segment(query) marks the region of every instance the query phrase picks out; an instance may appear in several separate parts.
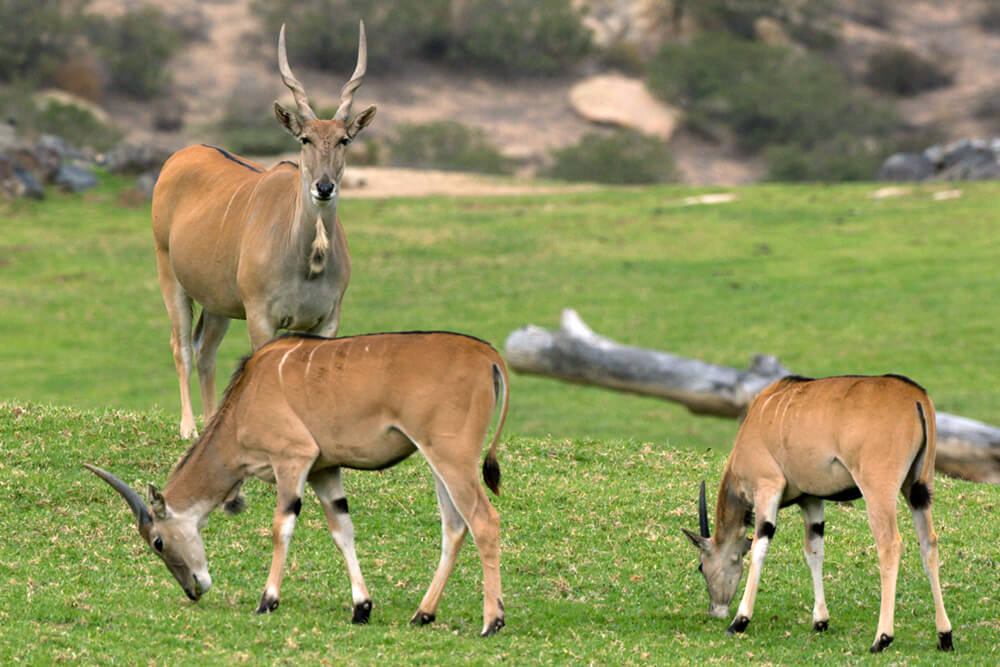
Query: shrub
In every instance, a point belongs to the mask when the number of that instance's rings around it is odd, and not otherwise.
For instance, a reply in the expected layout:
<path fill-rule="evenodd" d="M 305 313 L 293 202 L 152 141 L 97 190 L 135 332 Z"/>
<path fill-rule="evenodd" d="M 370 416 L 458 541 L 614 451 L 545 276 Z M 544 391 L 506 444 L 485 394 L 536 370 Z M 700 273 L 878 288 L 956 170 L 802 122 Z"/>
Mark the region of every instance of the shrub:
<path fill-rule="evenodd" d="M 98 151 L 104 151 L 115 145 L 123 135 L 119 129 L 105 124 L 85 108 L 51 99 L 42 104 L 37 104 L 27 90 L 21 87 L 7 87 L 0 89 L 0 118 L 14 120 L 20 135 L 32 137 L 44 134 L 50 134 L 60 136 L 69 144 L 76 147 L 89 147 Z"/>
<path fill-rule="evenodd" d="M 868 59 L 865 83 L 879 90 L 903 96 L 908 96 L 949 85 L 952 81 L 952 75 L 936 63 L 922 57 L 916 53 L 900 46 L 890 46 L 875 51 Z"/>
<path fill-rule="evenodd" d="M 218 128 L 222 145 L 235 153 L 254 155 L 270 155 L 297 151 L 299 147 L 295 139 L 284 130 L 275 118 L 273 111 L 273 91 L 263 86 L 252 78 L 243 78 L 237 83 L 225 105 L 225 112 L 219 122 Z"/>
<path fill-rule="evenodd" d="M 453 121 L 443 121 L 424 124 L 407 124 L 398 126 L 394 138 L 389 141 L 391 163 L 397 166 L 501 174 L 513 171 L 513 162 L 502 155 L 496 147 L 490 143 L 483 131 L 476 128 L 470 128 Z"/>
<path fill-rule="evenodd" d="M 706 35 L 695 40 L 690 46 L 668 45 L 650 62 L 647 79 L 653 92 L 686 108 L 689 119 L 702 128 L 717 123 L 732 129 L 742 150 L 753 153 L 772 146 L 768 160 L 774 170 L 772 177 L 818 180 L 837 180 L 861 177 L 846 163 L 853 159 L 868 165 L 868 153 L 878 157 L 903 124 L 893 110 L 852 91 L 842 73 L 824 60 L 808 54 L 799 54 L 784 48 L 740 40 L 723 35 Z"/>
<path fill-rule="evenodd" d="M 664 183 L 677 180 L 674 162 L 664 142 L 656 138 L 647 136 L 633 130 L 619 130 L 611 134 L 593 133 L 585 135 L 578 143 L 555 152 L 553 165 L 545 174 L 550 177 L 570 181 L 585 181 L 614 184 L 641 184 Z"/>
<path fill-rule="evenodd" d="M 0 81 L 10 82 L 21 79 L 29 79 L 35 81 L 47 79 L 73 49 L 77 38 L 78 24 L 84 7 L 89 0 L 33 0 L 29 2 L 0 1 Z"/>
<path fill-rule="evenodd" d="M 58 135 L 71 145 L 79 147 L 88 146 L 97 151 L 106 151 L 118 143 L 123 133 L 117 128 L 105 125 L 86 109 L 70 104 L 65 104 L 51 99 L 38 113 L 34 122 L 34 127 L 39 133 Z"/>
<path fill-rule="evenodd" d="M 852 92 L 843 74 L 836 68 L 818 57 L 794 52 L 784 48 L 709 34 L 694 41 L 690 46 L 666 45 L 651 62 L 647 79 L 653 92 L 689 110 L 696 118 L 723 123 L 735 130 L 743 149 L 752 152 L 770 144 L 803 144 L 808 147 L 843 131 L 854 134 L 873 134 L 894 127 L 898 122 L 893 113 Z"/>
<path fill-rule="evenodd" d="M 589 32 L 582 24 L 579 13 L 569 0 L 466 0 L 452 37 L 453 43 L 449 53 L 452 60 L 475 65 L 503 74 L 535 75 L 557 73 L 578 62 L 591 51 L 592 46 Z"/>
<path fill-rule="evenodd" d="M 309 66 L 324 69 L 347 76 L 353 71 L 358 53 L 358 19 L 364 19 L 368 41 L 368 66 L 385 67 L 404 62 L 422 52 L 439 50 L 447 32 L 449 9 L 449 0 L 425 0 L 419 3 L 408 0 L 252 0 L 250 10 L 261 26 L 267 40 L 276 40 L 281 25 L 286 24 L 287 46 L 290 60 Z"/>
<path fill-rule="evenodd" d="M 94 15 L 89 16 L 89 29 L 92 42 L 98 50 L 109 72 L 112 86 L 123 93 L 141 99 L 154 97 L 164 91 L 172 82 L 166 65 L 181 45 L 180 35 L 160 8 L 146 5 L 135 9 L 130 9 L 119 17 L 111 18 Z"/>
<path fill-rule="evenodd" d="M 368 45 L 369 64 L 375 67 L 386 67 L 405 62 L 415 57 L 450 60 L 457 63 L 475 65 L 501 73 L 545 74 L 558 71 L 578 61 L 590 48 L 590 36 L 570 0 L 430 0 L 418 3 L 411 0 L 251 0 L 251 10 L 268 36 L 276 36 L 283 22 L 287 26 L 289 56 L 311 66 L 338 72 L 352 72 L 356 60 L 358 19 L 363 18 L 370 38 Z"/>
<path fill-rule="evenodd" d="M 885 156 L 882 152 L 875 149 L 861 138 L 841 133 L 830 139 L 816 143 L 809 147 L 795 144 L 775 145 L 765 149 L 764 154 L 769 170 L 768 178 L 777 181 L 843 181 L 872 180 Z"/>
<path fill-rule="evenodd" d="M 837 40 L 835 26 L 830 18 L 834 13 L 834 2 L 830 0 L 700 0 L 692 3 L 690 10 L 701 23 L 721 28 L 732 35 L 746 39 L 754 39 L 757 20 L 765 17 L 779 21 L 793 39 L 812 48 L 830 48 L 836 45 Z"/>
<path fill-rule="evenodd" d="M 99 66 L 92 58 L 82 55 L 77 55 L 61 63 L 55 70 L 52 76 L 52 82 L 56 87 L 71 93 L 92 102 L 98 102 L 103 96 L 104 88 L 102 77 Z"/>

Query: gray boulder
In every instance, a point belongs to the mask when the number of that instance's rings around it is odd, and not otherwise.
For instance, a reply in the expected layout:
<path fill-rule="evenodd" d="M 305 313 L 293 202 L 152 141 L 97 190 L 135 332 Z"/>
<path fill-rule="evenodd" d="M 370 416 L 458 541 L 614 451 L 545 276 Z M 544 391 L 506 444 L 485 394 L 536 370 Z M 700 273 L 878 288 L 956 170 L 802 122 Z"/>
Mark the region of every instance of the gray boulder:
<path fill-rule="evenodd" d="M 150 144 L 134 144 L 122 143 L 104 155 L 103 164 L 109 171 L 116 173 L 134 173 L 139 174 L 153 170 L 158 170 L 171 154 L 172 150 L 161 146 Z"/>
<path fill-rule="evenodd" d="M 936 172 L 935 165 L 923 153 L 896 153 L 888 158 L 882 165 L 878 173 L 878 180 L 883 181 L 913 182 L 920 181 L 933 177 Z"/>
<path fill-rule="evenodd" d="M 58 170 L 54 178 L 54 183 L 65 191 L 70 192 L 78 192 L 98 186 L 99 181 L 93 172 L 87 169 L 68 164 L 62 164 Z"/>

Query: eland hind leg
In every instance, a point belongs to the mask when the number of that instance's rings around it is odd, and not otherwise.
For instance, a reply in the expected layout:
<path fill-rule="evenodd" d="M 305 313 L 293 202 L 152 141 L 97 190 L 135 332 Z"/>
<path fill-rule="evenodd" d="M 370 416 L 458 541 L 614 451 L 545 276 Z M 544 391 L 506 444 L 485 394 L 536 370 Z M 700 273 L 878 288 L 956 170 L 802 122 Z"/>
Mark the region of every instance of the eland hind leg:
<path fill-rule="evenodd" d="M 931 502 L 929 493 L 926 498 L 926 503 L 919 507 L 914 506 L 911 499 L 911 512 L 915 529 L 918 537 L 921 555 L 925 571 L 929 579 L 935 608 L 935 622 L 938 640 L 938 649 L 945 651 L 953 651 L 952 627 L 944 607 L 942 591 L 939 577 L 938 540 L 933 525 L 930 506 Z M 913 496 L 907 494 L 908 500 Z"/>
<path fill-rule="evenodd" d="M 444 483 L 435 472 L 436 493 L 441 514 L 442 544 L 440 560 L 433 579 L 411 622 L 416 625 L 424 625 L 434 621 L 437 608 L 446 583 L 450 575 L 468 530 L 466 523 L 453 502 Z"/>
<path fill-rule="evenodd" d="M 318 497 L 323 508 L 332 538 L 345 559 L 351 584 L 353 608 L 352 624 L 364 624 L 368 622 L 373 604 L 361 572 L 354 544 L 354 527 L 350 518 L 349 509 L 342 483 L 340 467 L 336 467 L 312 473 L 307 480 Z"/>
<path fill-rule="evenodd" d="M 181 407 L 180 435 L 184 438 L 196 437 L 197 433 L 191 400 L 190 387 L 190 378 L 193 355 L 192 337 L 193 301 L 177 280 L 173 272 L 167 252 L 157 249 L 157 268 L 163 300 L 171 322 L 171 331 L 170 342 L 179 384 Z"/>
<path fill-rule="evenodd" d="M 896 494 L 898 487 L 883 486 L 873 488 L 859 485 L 866 502 L 869 523 L 877 546 L 881 587 L 881 599 L 878 625 L 873 643 L 869 649 L 871 653 L 881 652 L 894 641 L 894 616 L 896 589 L 902 545 L 896 518 Z"/>
<path fill-rule="evenodd" d="M 468 414 L 463 414 L 461 423 L 468 425 L 454 436 L 440 436 L 428 444 L 422 444 L 410 437 L 429 463 L 436 478 L 444 488 L 447 497 L 472 534 L 482 564 L 484 605 L 482 637 L 493 635 L 505 625 L 499 566 L 499 515 L 487 496 L 479 478 L 479 459 L 493 405 L 491 401 L 473 401 L 473 405 L 482 405 L 483 411 L 471 409 Z M 439 583 L 442 588 L 445 581 L 438 582 L 436 577 L 425 599 L 433 599 L 435 585 Z M 447 428 L 439 428 L 436 432 L 449 432 Z M 445 502 L 442 512 L 450 510 Z M 416 616 L 428 610 L 418 609 Z M 437 573 L 443 574 L 440 566 Z"/>
<path fill-rule="evenodd" d="M 193 345 L 195 356 L 195 363 L 199 379 L 201 393 L 203 417 L 205 424 L 212 417 L 217 407 L 215 375 L 215 368 L 218 348 L 229 327 L 230 319 L 203 310 L 194 331 Z"/>

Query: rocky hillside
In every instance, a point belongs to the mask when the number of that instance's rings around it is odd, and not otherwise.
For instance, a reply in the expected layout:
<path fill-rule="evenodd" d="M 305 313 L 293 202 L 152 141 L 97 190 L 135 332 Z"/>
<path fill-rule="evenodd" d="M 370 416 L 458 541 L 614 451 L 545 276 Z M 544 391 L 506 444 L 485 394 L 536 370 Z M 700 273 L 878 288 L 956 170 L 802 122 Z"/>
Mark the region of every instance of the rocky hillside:
<path fill-rule="evenodd" d="M 584 134 L 621 117 L 640 124 L 654 117 L 665 118 L 657 133 L 669 137 L 683 180 L 695 184 L 728 184 L 755 181 L 765 174 L 761 163 L 737 152 L 734 141 L 708 141 L 683 130 L 675 109 L 650 106 L 648 93 L 597 57 L 575 71 L 547 79 L 503 79 L 416 62 L 391 70 L 370 69 L 355 104 L 379 104 L 378 118 L 370 129 L 372 136 L 387 136 L 400 124 L 449 119 L 482 128 L 503 152 L 520 160 L 525 174 L 544 163 L 551 150 L 576 142 Z M 1000 60 L 1000 34 L 980 27 L 983 4 L 971 1 L 839 0 L 835 19 L 841 43 L 832 56 L 842 62 L 858 86 L 863 88 L 869 55 L 887 45 L 902 45 L 944 66 L 953 77 L 950 85 L 910 97 L 889 98 L 911 124 L 934 128 L 944 140 L 989 135 L 1000 129 L 1000 114 L 981 111 L 997 88 L 992 75 Z M 234 90 L 264 91 L 263 97 L 289 98 L 277 77 L 273 44 L 257 37 L 258 27 L 248 10 L 249 0 L 156 0 L 164 9 L 199 23 L 204 39 L 192 43 L 171 64 L 176 93 L 168 104 L 183 114 L 183 125 L 175 132 L 154 131 L 153 117 L 165 109 L 121 98 L 105 100 L 103 106 L 133 139 L 174 145 L 213 140 L 211 124 L 219 119 Z M 668 0 L 576 0 L 586 9 L 587 21 L 599 46 L 616 45 L 642 57 L 670 40 L 687 40 L 701 28 Z M 327 73 L 309 69 L 291 63 L 318 107 L 332 106 L 349 72 Z M 757 25 L 760 40 L 787 40 L 778 25 Z M 107 14 L 121 11 L 132 0 L 100 0 L 94 4 Z M 597 122 L 585 119 L 579 111 L 598 108 Z M 619 77 L 604 88 L 609 74 Z M 573 98 L 586 100 L 575 108 Z"/>

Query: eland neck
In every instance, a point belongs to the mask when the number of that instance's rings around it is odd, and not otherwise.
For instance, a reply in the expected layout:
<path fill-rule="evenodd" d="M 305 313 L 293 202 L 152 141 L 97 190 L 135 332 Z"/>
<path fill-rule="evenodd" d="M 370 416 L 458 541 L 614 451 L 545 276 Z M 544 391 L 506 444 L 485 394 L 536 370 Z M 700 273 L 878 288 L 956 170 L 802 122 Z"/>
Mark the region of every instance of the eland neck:
<path fill-rule="evenodd" d="M 300 188 L 295 211 L 296 223 L 292 231 L 294 237 L 293 244 L 299 248 L 307 264 L 306 273 L 308 278 L 315 278 L 324 273 L 329 263 L 334 247 L 334 240 L 338 223 L 337 212 L 339 200 L 339 183 L 334 184 L 334 195 L 328 203 L 318 203 L 313 194 L 309 180 L 303 175 L 300 179 Z"/>
<path fill-rule="evenodd" d="M 745 500 L 739 490 L 738 484 L 731 474 L 725 473 L 720 488 L 716 509 L 715 526 L 715 540 L 717 544 L 734 543 L 745 539 L 753 506 Z"/>
<path fill-rule="evenodd" d="M 163 491 L 164 498 L 171 509 L 179 513 L 189 513 L 203 517 L 225 501 L 239 486 L 246 477 L 245 471 L 239 461 L 226 451 L 226 445 L 235 441 L 235 432 L 228 411 L 224 411 L 224 405 L 208 425 L 202 435 L 174 468 Z"/>

